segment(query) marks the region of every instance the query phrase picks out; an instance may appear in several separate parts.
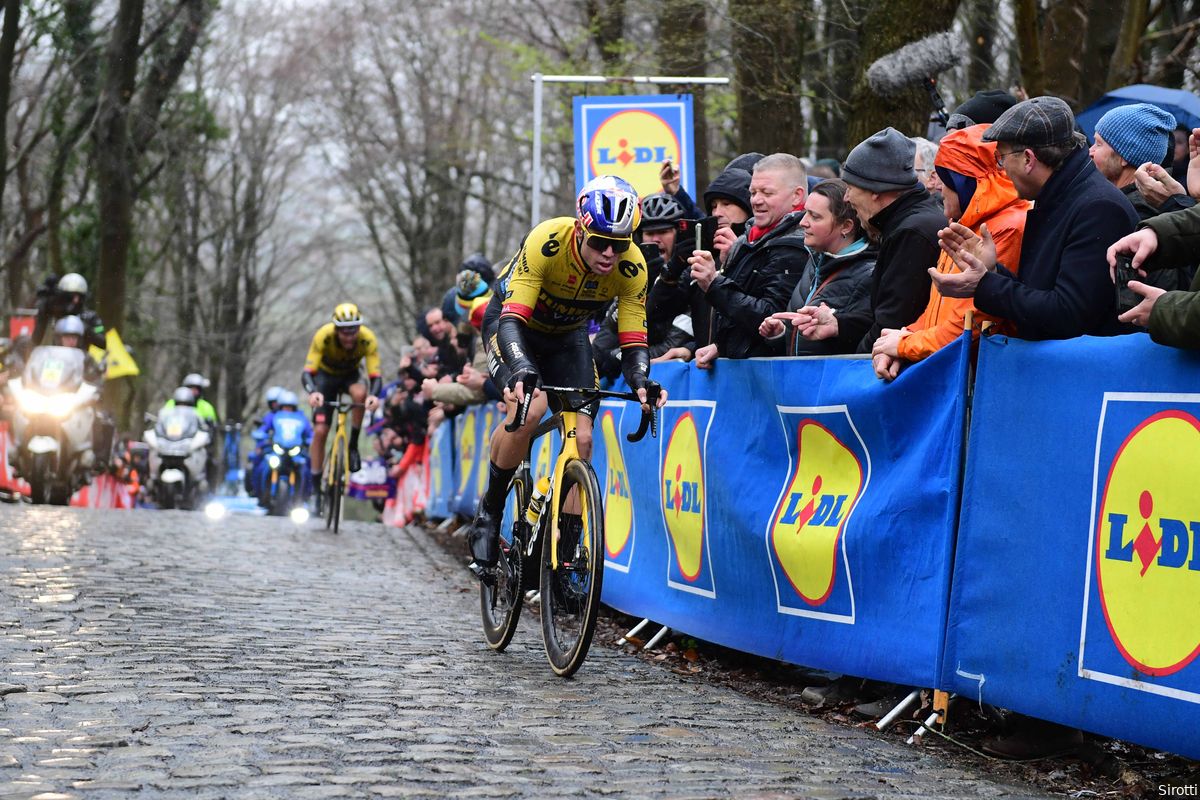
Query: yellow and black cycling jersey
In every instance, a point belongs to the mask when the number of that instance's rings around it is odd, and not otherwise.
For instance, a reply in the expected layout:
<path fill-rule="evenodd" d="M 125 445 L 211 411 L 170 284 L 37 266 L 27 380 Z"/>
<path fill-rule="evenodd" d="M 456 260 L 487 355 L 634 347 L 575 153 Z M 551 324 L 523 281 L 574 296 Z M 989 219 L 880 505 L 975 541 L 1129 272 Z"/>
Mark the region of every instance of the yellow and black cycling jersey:
<path fill-rule="evenodd" d="M 498 279 L 498 292 L 503 298 L 501 317 L 518 317 L 532 330 L 551 334 L 577 330 L 616 297 L 619 341 L 621 347 L 645 347 L 647 342 L 645 307 L 647 287 L 647 267 L 640 251 L 635 245 L 618 255 L 618 263 L 608 275 L 593 273 L 583 261 L 575 233 L 575 219 L 570 217 L 559 217 L 542 222 L 528 234 L 518 251 L 503 268 Z"/>
<path fill-rule="evenodd" d="M 339 344 L 334 323 L 330 322 L 322 326 L 313 337 L 306 360 L 304 371 L 313 375 L 319 371 L 334 375 L 346 375 L 358 372 L 360 362 L 365 360 L 368 377 L 375 378 L 381 375 L 380 360 L 376 337 L 372 331 L 365 326 L 360 326 L 354 348 L 348 351 Z"/>

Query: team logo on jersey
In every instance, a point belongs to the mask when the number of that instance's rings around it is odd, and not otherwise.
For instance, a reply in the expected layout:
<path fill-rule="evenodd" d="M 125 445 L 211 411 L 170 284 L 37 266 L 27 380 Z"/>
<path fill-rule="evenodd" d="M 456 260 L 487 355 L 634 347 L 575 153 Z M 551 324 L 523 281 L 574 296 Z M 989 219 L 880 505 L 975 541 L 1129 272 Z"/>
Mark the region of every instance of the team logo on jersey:
<path fill-rule="evenodd" d="M 668 404 L 662 412 L 662 430 L 671 432 L 659 443 L 664 452 L 661 458 L 660 505 L 667 534 L 668 553 L 667 582 L 673 588 L 709 597 L 717 596 L 709 542 L 705 473 L 705 442 L 715 411 L 715 404 L 710 401 L 689 401 Z"/>
<path fill-rule="evenodd" d="M 588 149 L 591 175 L 614 174 L 628 181 L 640 195 L 661 191 L 659 172 L 661 163 L 670 157 L 677 165 L 681 160 L 681 149 L 679 140 L 671 126 L 658 114 L 643 109 L 629 109 L 614 113 L 597 128 L 591 138 Z"/>
<path fill-rule="evenodd" d="M 1188 403 L 1175 396 L 1122 394 L 1118 397 L 1106 396 L 1098 434 L 1092 523 L 1080 658 L 1080 675 L 1200 703 L 1200 579 L 1200 497 L 1194 484 L 1200 469 L 1200 396 Z"/>
<path fill-rule="evenodd" d="M 632 558 L 634 546 L 634 507 L 630 489 L 630 480 L 623 453 L 619 434 L 625 410 L 625 403 L 603 403 L 599 423 L 601 433 L 599 446 L 605 467 L 602 477 L 605 496 L 605 554 L 606 566 L 622 571 L 628 571 Z"/>
<path fill-rule="evenodd" d="M 869 481 L 870 456 L 845 406 L 818 408 L 779 408 L 791 469 L 777 501 L 765 537 L 773 574 L 779 613 L 854 623 L 855 603 L 846 550 L 846 530 L 852 514 Z"/>

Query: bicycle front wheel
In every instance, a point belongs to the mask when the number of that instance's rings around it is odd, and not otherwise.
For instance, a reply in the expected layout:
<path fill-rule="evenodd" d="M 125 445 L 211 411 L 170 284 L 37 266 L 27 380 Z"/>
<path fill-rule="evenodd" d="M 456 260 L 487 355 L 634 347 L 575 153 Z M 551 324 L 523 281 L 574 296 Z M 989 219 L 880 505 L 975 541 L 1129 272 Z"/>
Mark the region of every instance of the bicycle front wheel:
<path fill-rule="evenodd" d="M 345 469 L 344 454 L 339 450 L 335 454 L 330 466 L 333 470 L 330 480 L 327 481 L 326 524 L 327 529 L 331 528 L 334 533 L 338 533 L 342 514 L 342 506 L 345 484 Z"/>
<path fill-rule="evenodd" d="M 501 526 L 500 554 L 494 583 L 480 581 L 480 603 L 485 639 L 494 650 L 504 651 L 514 635 L 523 607 L 525 578 L 524 549 L 532 533 L 524 518 L 530 495 L 530 477 L 527 470 L 520 470 L 511 481 L 506 499 Z"/>
<path fill-rule="evenodd" d="M 603 512 L 599 484 L 590 463 L 574 458 L 565 465 L 560 496 L 565 507 L 573 487 L 577 491 L 579 512 L 572 513 L 559 509 L 559 541 L 554 543 L 550 525 L 545 526 L 540 571 L 540 596 L 542 631 L 546 654 L 554 672 L 561 677 L 569 677 L 581 666 L 586 657 L 594 631 L 600 602 L 603 572 Z"/>

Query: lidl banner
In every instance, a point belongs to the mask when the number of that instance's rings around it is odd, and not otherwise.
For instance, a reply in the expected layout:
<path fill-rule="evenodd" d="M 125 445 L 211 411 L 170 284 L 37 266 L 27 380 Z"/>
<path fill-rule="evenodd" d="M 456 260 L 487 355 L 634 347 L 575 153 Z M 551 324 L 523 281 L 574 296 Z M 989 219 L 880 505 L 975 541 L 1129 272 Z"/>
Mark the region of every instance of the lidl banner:
<path fill-rule="evenodd" d="M 1112 338 L 1035 344 L 996 337 L 981 344 L 944 668 L 945 686 L 966 696 L 1038 717 L 1200 758 L 1200 438 L 1200 356 L 1153 344 L 1145 334 Z"/>
<path fill-rule="evenodd" d="M 657 438 L 629 444 L 624 435 L 636 430 L 640 416 L 633 404 L 603 403 L 598 417 L 593 462 L 606 494 L 606 566 L 603 601 L 621 610 L 736 649 L 790 662 L 910 685 L 931 686 L 936 683 L 944 632 L 964 439 L 968 346 L 964 339 L 901 374 L 891 385 L 879 382 L 866 358 L 781 359 L 722 361 L 708 373 L 682 364 L 655 365 L 654 374 L 671 392 Z"/>
<path fill-rule="evenodd" d="M 430 437 L 428 453 L 428 501 L 426 509 L 428 516 L 438 519 L 449 517 L 452 512 L 451 505 L 455 483 L 455 465 L 452 423 L 439 425 Z"/>
<path fill-rule="evenodd" d="M 489 465 L 489 447 L 491 434 L 500 418 L 496 404 L 489 403 L 481 406 L 472 406 L 456 418 L 454 426 L 456 464 L 454 477 L 455 487 L 450 510 L 467 517 L 473 517 L 479 497 L 486 488 Z"/>
<path fill-rule="evenodd" d="M 662 162 L 670 158 L 680 170 L 682 187 L 695 198 L 695 180 L 692 99 L 691 94 L 666 95 L 574 97 L 574 114 L 576 169 L 576 191 L 598 174 L 615 174 L 627 180 L 641 196 L 662 190 L 659 175 Z"/>

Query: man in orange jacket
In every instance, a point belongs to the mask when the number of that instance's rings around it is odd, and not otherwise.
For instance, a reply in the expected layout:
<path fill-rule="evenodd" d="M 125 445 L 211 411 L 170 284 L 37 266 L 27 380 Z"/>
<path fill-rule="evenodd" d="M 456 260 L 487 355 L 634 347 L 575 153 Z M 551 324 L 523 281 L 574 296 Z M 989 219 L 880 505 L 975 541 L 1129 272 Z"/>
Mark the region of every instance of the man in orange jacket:
<path fill-rule="evenodd" d="M 978 233 L 986 226 L 995 243 L 999 259 L 1006 264 L 1018 264 L 1026 214 L 1031 204 L 1018 198 L 1015 186 L 996 162 L 996 143 L 983 141 L 982 136 L 988 125 L 981 124 L 950 132 L 942 139 L 934 164 L 942 180 L 942 194 L 946 216 Z M 995 319 L 976 310 L 972 298 L 948 298 L 940 294 L 936 287 L 931 287 L 929 301 L 923 313 L 915 322 L 900 329 L 884 328 L 872 349 L 873 364 L 877 375 L 887 381 L 895 377 L 903 363 L 920 361 L 957 339 L 964 332 L 966 314 L 973 313 L 972 334 L 977 337 L 983 321 Z M 947 252 L 942 252 L 937 263 L 938 273 L 960 271 Z"/>

